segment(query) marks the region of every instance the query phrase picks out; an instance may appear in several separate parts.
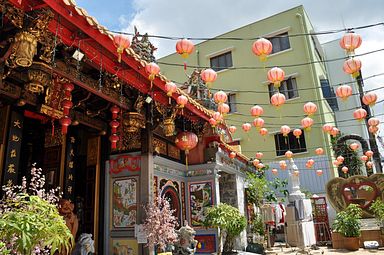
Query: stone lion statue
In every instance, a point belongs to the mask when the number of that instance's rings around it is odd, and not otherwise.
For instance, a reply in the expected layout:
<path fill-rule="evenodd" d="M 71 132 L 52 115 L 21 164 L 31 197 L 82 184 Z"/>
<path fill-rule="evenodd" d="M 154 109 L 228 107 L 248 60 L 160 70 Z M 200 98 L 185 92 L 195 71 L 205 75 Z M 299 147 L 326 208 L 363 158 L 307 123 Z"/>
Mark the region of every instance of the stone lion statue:
<path fill-rule="evenodd" d="M 79 238 L 77 242 L 73 251 L 72 250 L 72 255 L 84 255 L 95 254 L 94 241 L 92 238 L 92 234 L 82 233 Z"/>
<path fill-rule="evenodd" d="M 181 227 L 180 229 L 176 231 L 178 235 L 178 240 L 174 245 L 174 250 L 173 254 L 185 255 L 190 254 L 194 254 L 196 249 L 196 246 L 198 242 L 198 241 L 193 239 L 196 233 L 196 231 L 186 223 L 185 222 L 185 226 Z"/>

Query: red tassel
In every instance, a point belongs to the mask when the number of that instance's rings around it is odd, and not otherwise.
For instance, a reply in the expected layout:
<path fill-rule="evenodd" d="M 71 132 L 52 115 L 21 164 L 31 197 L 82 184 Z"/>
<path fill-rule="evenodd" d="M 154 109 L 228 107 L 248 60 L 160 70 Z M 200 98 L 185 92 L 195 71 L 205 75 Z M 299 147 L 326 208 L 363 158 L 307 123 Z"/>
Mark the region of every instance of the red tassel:
<path fill-rule="evenodd" d="M 54 127 L 54 121 L 52 118 L 51 122 L 52 126 L 51 131 L 51 136 L 54 137 L 54 130 L 55 132 Z"/>

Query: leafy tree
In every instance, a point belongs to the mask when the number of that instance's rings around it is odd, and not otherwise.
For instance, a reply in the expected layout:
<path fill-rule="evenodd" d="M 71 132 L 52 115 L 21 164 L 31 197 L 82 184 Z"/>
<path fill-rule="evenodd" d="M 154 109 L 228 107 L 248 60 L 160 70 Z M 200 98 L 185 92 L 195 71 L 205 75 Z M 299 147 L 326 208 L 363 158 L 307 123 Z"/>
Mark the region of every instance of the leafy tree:
<path fill-rule="evenodd" d="M 384 202 L 378 198 L 371 204 L 370 208 L 373 212 L 376 218 L 380 221 L 384 223 Z"/>
<path fill-rule="evenodd" d="M 73 242 L 73 237 L 63 218 L 59 213 L 57 207 L 58 197 L 54 194 L 59 190 L 52 190 L 47 193 L 44 188 L 45 182 L 44 177 L 41 177 L 41 169 L 37 169 L 33 167 L 31 173 L 32 176 L 31 183 L 28 185 L 24 176 L 23 181 L 21 186 L 11 186 L 3 187 L 5 195 L 0 204 L 0 244 L 0 251 L 5 252 L 1 254 L 7 254 L 4 244 L 8 250 L 11 250 L 11 254 L 54 254 L 56 251 L 69 253 Z"/>
<path fill-rule="evenodd" d="M 360 235 L 360 226 L 361 224 L 359 220 L 362 216 L 362 209 L 356 204 L 350 204 L 346 209 L 338 213 L 337 213 L 335 221 L 333 225 L 335 231 L 342 234 L 343 236 L 348 237 L 359 237 Z"/>
<path fill-rule="evenodd" d="M 220 244 L 218 254 L 221 255 L 221 244 L 225 235 L 225 243 L 223 249 L 223 253 L 231 253 L 234 248 L 234 242 L 236 237 L 245 229 L 246 225 L 246 220 L 245 216 L 241 215 L 239 209 L 224 203 L 222 203 L 212 208 L 208 208 L 204 224 L 207 227 L 215 227 L 220 229 Z"/>

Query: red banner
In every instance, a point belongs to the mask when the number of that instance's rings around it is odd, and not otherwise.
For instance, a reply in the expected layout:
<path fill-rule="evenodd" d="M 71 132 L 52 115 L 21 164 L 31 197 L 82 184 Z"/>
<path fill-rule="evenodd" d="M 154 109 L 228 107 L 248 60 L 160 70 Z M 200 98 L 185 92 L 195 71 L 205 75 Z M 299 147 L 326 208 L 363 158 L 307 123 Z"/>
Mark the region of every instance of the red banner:
<path fill-rule="evenodd" d="M 141 160 L 140 156 L 123 155 L 125 156 L 120 156 L 114 159 L 109 160 L 110 173 L 117 174 L 125 170 L 134 172 L 142 170 L 141 169 Z"/>

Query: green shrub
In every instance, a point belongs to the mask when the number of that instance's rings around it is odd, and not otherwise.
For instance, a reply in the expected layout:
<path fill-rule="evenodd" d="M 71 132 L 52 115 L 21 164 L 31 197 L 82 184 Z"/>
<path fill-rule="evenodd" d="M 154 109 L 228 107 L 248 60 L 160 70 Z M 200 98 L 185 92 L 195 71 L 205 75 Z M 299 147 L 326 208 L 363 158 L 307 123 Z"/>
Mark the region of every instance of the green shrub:
<path fill-rule="evenodd" d="M 359 220 L 361 218 L 362 214 L 362 209 L 356 204 L 350 204 L 346 209 L 338 213 L 337 213 L 335 221 L 333 225 L 334 230 L 339 233 L 346 237 L 359 237 L 360 235 L 360 228 L 361 224 Z"/>

